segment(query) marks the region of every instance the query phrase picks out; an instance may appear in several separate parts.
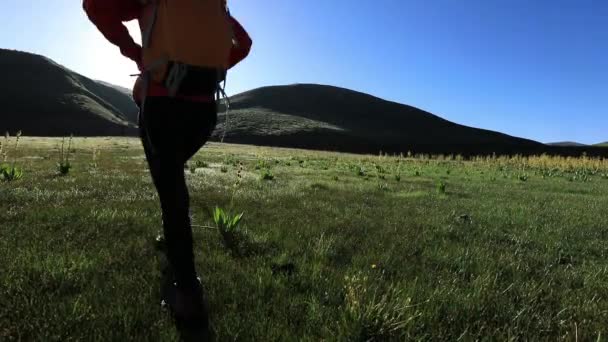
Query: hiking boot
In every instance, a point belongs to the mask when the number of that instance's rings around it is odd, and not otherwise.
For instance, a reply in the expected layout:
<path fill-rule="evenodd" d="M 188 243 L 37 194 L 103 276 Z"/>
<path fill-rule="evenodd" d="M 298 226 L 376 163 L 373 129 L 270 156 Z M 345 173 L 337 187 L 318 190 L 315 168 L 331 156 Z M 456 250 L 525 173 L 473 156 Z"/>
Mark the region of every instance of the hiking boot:
<path fill-rule="evenodd" d="M 206 329 L 208 326 L 208 316 L 207 307 L 200 279 L 198 276 L 197 281 L 195 286 L 190 288 L 184 288 L 179 286 L 176 282 L 172 282 L 166 285 L 162 292 L 162 300 L 161 305 L 171 311 L 176 320 L 189 327 L 194 328 L 201 328 Z"/>

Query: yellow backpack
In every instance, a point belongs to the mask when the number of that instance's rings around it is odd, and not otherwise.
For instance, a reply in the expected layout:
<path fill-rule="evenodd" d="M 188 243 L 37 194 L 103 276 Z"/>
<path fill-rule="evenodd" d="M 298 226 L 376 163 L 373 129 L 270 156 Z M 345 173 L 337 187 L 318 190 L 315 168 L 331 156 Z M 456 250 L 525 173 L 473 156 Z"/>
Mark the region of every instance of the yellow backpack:
<path fill-rule="evenodd" d="M 214 92 L 218 90 L 219 83 L 225 79 L 229 61 L 230 53 L 233 43 L 233 35 L 225 0 L 139 0 L 147 3 L 139 26 L 142 30 L 143 50 L 143 65 L 151 81 L 163 84 L 167 87 L 171 96 L 178 93 L 188 95 L 196 95 L 207 92 Z"/>

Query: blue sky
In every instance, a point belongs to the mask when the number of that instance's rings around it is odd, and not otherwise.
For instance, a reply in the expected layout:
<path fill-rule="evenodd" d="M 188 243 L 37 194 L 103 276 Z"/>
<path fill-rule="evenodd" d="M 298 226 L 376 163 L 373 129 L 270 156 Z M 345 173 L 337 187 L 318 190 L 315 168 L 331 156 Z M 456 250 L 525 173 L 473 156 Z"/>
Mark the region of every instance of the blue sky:
<path fill-rule="evenodd" d="M 253 54 L 230 74 L 229 93 L 235 93 L 265 85 L 300 83 L 320 83 L 346 87 L 424 109 L 455 122 L 546 142 L 568 140 L 591 143 L 608 140 L 608 0 L 320 0 L 298 1 L 274 0 L 231 0 L 232 12 L 247 28 L 254 40 Z M 71 0 L 4 1 L 0 5 L 0 47 L 22 50 L 43 54 L 84 75 L 129 87 L 134 80 L 127 75 L 135 71 L 132 63 L 120 57 L 116 48 L 109 45 L 84 16 L 79 1 Z M 137 26 L 133 22 L 130 27 L 136 36 Z"/>

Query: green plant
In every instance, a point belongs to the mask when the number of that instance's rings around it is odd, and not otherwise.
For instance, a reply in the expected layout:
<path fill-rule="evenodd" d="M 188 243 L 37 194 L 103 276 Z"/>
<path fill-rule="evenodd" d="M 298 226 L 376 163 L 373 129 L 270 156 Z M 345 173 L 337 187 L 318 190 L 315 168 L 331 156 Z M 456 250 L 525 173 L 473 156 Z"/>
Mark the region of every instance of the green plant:
<path fill-rule="evenodd" d="M 97 163 L 98 149 L 96 148 L 93 149 L 92 158 L 92 162 L 88 165 L 93 169 L 97 169 Z"/>
<path fill-rule="evenodd" d="M 7 182 L 13 181 L 21 179 L 23 175 L 23 171 L 19 168 L 13 165 L 12 166 L 4 164 L 0 166 L 0 180 Z"/>
<path fill-rule="evenodd" d="M 260 180 L 272 180 L 275 178 L 271 170 L 267 169 L 263 169 L 260 175 Z"/>
<path fill-rule="evenodd" d="M 228 155 L 224 158 L 224 164 L 226 165 L 230 165 L 235 166 L 239 163 L 238 160 L 236 160 L 234 155 L 232 154 Z"/>
<path fill-rule="evenodd" d="M 209 166 L 208 163 L 202 160 L 196 160 L 194 166 L 195 164 L 196 168 L 207 168 Z"/>
<path fill-rule="evenodd" d="M 361 167 L 358 167 L 357 170 L 357 175 L 361 177 L 362 177 L 366 176 L 366 172 L 365 168 Z"/>
<path fill-rule="evenodd" d="M 58 172 L 62 175 L 67 175 L 71 169 L 72 167 L 71 163 L 68 161 L 66 162 L 61 162 L 57 163 L 57 168 Z"/>
<path fill-rule="evenodd" d="M 240 244 L 241 244 L 243 233 L 239 226 L 244 214 L 245 213 L 235 214 L 235 216 L 222 208 L 216 206 L 213 213 L 214 222 L 222 238 L 222 241 L 225 247 L 233 251 L 237 251 Z"/>
<path fill-rule="evenodd" d="M 68 141 L 67 153 L 65 147 L 65 136 L 62 140 L 61 148 L 60 153 L 60 159 L 56 166 L 59 174 L 63 175 L 67 175 L 70 171 L 72 167 L 70 160 L 71 149 L 72 145 L 73 135 L 71 135 Z"/>
<path fill-rule="evenodd" d="M 222 166 L 220 169 L 220 170 L 222 173 L 226 173 L 228 172 L 228 168 L 226 166 Z"/>
<path fill-rule="evenodd" d="M 214 222 L 219 232 L 225 247 L 236 253 L 240 253 L 240 248 L 246 241 L 247 236 L 244 231 L 240 229 L 240 224 L 242 220 L 244 213 L 236 214 L 232 214 L 229 212 L 233 209 L 234 200 L 240 187 L 242 181 L 243 167 L 243 163 L 239 161 L 237 165 L 238 165 L 236 181 L 233 185 L 233 190 L 230 198 L 229 207 L 231 209 L 226 209 L 216 206 L 212 214 Z"/>
<path fill-rule="evenodd" d="M 0 165 L 0 180 L 7 182 L 18 180 L 22 178 L 23 174 L 23 170 L 16 166 L 16 157 L 19 145 L 19 141 L 22 133 L 21 131 L 17 132 L 14 146 L 13 151 L 13 158 L 11 164 L 4 164 Z M 2 150 L 4 150 L 4 163 L 8 158 L 8 149 L 10 134 L 6 131 L 5 137 L 5 141 L 3 145 Z"/>
<path fill-rule="evenodd" d="M 402 160 L 403 156 L 401 153 L 399 157 L 397 160 L 397 164 L 395 178 L 396 181 L 399 182 L 401 181 L 401 172 Z"/>
<path fill-rule="evenodd" d="M 518 177 L 519 180 L 523 182 L 526 182 L 529 178 L 530 177 L 526 174 L 520 174 Z"/>
<path fill-rule="evenodd" d="M 258 160 L 255 166 L 255 170 L 259 170 L 266 169 L 269 167 L 267 162 L 264 160 Z"/>
<path fill-rule="evenodd" d="M 437 192 L 440 194 L 445 194 L 446 192 L 446 185 L 443 181 L 439 181 L 436 186 Z"/>

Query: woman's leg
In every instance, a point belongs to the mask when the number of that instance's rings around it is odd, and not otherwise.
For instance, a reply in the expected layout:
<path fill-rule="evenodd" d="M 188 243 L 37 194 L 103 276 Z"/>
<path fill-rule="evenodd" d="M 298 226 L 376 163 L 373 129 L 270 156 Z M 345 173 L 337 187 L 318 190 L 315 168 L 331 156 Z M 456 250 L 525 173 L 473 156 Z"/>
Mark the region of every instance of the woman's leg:
<path fill-rule="evenodd" d="M 186 108 L 185 108 L 184 112 L 188 113 L 185 120 L 181 121 L 184 125 L 181 130 L 183 132 L 184 140 L 184 163 L 194 156 L 200 149 L 210 138 L 217 124 L 217 105 L 214 103 L 185 103 Z"/>
<path fill-rule="evenodd" d="M 145 106 L 145 112 L 143 118 L 143 131 L 150 139 L 143 139 L 147 158 L 153 180 L 158 192 L 162 210 L 164 236 L 167 247 L 167 257 L 174 271 L 178 286 L 182 288 L 190 288 L 198 286 L 194 261 L 192 233 L 189 211 L 189 196 L 184 173 L 184 164 L 207 140 L 215 125 L 215 111 L 209 112 L 209 108 L 216 108 L 210 104 L 191 103 L 169 98 L 149 98 Z"/>

